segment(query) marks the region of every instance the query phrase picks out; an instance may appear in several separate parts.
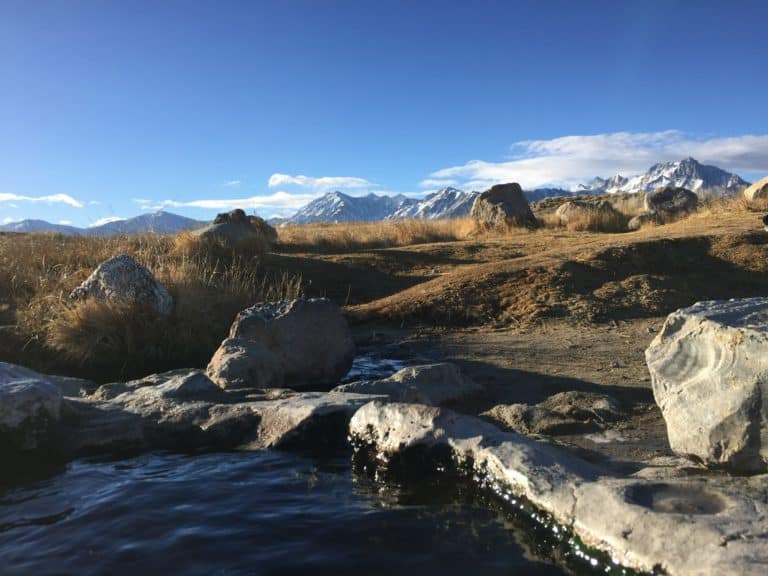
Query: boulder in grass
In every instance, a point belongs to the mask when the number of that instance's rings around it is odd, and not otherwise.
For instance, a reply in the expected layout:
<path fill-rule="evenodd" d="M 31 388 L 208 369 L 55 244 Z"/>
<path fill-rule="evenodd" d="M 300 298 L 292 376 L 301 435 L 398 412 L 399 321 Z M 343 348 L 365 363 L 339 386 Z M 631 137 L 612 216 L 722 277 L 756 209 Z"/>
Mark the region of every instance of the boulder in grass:
<path fill-rule="evenodd" d="M 249 241 L 262 242 L 265 249 L 276 241 L 277 233 L 275 229 L 260 217 L 246 214 L 242 209 L 235 209 L 230 212 L 218 214 L 211 225 L 194 232 L 200 239 L 220 243 L 229 248 L 236 248 L 238 244 Z"/>
<path fill-rule="evenodd" d="M 746 188 L 743 193 L 747 203 L 760 205 L 763 208 L 768 202 L 768 177 L 765 177 Z"/>
<path fill-rule="evenodd" d="M 668 186 L 656 190 L 646 195 L 645 202 L 645 209 L 649 212 L 661 213 L 669 215 L 680 215 L 695 211 L 698 206 L 698 196 L 693 192 L 687 189 L 678 187 Z"/>
<path fill-rule="evenodd" d="M 768 462 L 768 361 L 768 298 L 750 298 L 722 301 L 705 301 L 677 311 L 669 315 L 662 329 L 646 351 L 645 356 L 652 379 L 654 395 L 666 422 L 670 447 L 677 453 L 708 465 L 745 473 L 764 471 Z"/>
<path fill-rule="evenodd" d="M 137 262 L 130 255 L 123 254 L 114 257 L 100 264 L 88 278 L 70 294 L 70 299 L 75 300 L 93 299 L 110 302 L 119 302 L 147 306 L 154 309 L 162 315 L 169 316 L 173 309 L 173 299 L 165 288 L 158 282 L 147 268 Z"/>
<path fill-rule="evenodd" d="M 525 196 L 519 184 L 514 183 L 496 185 L 480 194 L 474 201 L 471 211 L 471 217 L 487 227 L 512 226 L 536 226 L 536 220 Z"/>

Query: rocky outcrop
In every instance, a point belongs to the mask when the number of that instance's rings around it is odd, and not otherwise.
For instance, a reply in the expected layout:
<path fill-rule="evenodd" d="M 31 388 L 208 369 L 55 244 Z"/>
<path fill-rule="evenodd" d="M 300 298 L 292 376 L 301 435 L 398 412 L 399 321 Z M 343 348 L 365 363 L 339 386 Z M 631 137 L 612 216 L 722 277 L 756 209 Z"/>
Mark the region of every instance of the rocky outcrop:
<path fill-rule="evenodd" d="M 262 243 L 266 249 L 277 240 L 277 233 L 275 229 L 260 217 L 246 214 L 242 209 L 236 209 L 226 213 L 218 214 L 211 225 L 194 232 L 200 239 L 220 243 L 229 248 L 235 248 L 244 241 L 252 240 Z"/>
<path fill-rule="evenodd" d="M 251 392 L 247 394 L 227 392 L 215 384 L 201 370 L 178 370 L 130 382 L 103 385 L 92 397 L 80 399 L 65 399 L 62 408 L 62 428 L 60 434 L 64 447 L 63 457 L 68 458 L 90 453 L 118 453 L 160 449 L 175 450 L 195 450 L 208 448 L 253 450 L 267 448 L 308 449 L 316 446 L 338 448 L 346 442 L 347 423 L 357 409 L 372 399 L 370 395 L 284 392 L 280 394 Z"/>
<path fill-rule="evenodd" d="M 546 524 L 550 515 L 557 524 L 548 527 L 558 532 L 571 529 L 587 546 L 608 552 L 612 562 L 647 571 L 660 570 L 672 576 L 716 574 L 723 575 L 763 574 L 768 558 L 768 506 L 764 498 L 754 499 L 754 486 L 747 480 L 724 479 L 707 476 L 685 479 L 663 479 L 663 470 L 650 468 L 639 471 L 634 477 L 612 478 L 602 469 L 573 456 L 553 445 L 540 443 L 511 432 L 502 432 L 489 423 L 445 409 L 413 404 L 383 403 L 377 401 L 364 405 L 350 421 L 350 434 L 356 447 L 358 458 L 371 453 L 370 465 L 399 467 L 412 461 L 423 465 L 431 460 L 436 468 L 457 463 L 459 467 L 471 467 L 468 473 L 503 498 Z M 589 562 L 599 562 L 582 548 Z"/>
<path fill-rule="evenodd" d="M 556 435 L 585 433 L 604 429 L 606 424 L 620 419 L 623 415 L 620 405 L 615 399 L 605 394 L 575 391 L 566 391 L 554 395 L 536 405 L 521 404 L 497 405 L 481 415 L 501 426 L 525 434 L 537 434 Z"/>
<path fill-rule="evenodd" d="M 496 185 L 480 194 L 473 203 L 470 216 L 487 227 L 512 226 L 536 226 L 537 222 L 530 208 L 527 200 L 519 184 L 515 183 Z"/>
<path fill-rule="evenodd" d="M 768 177 L 765 177 L 746 188 L 743 193 L 744 197 L 749 204 L 761 204 L 763 205 L 758 207 L 764 207 L 767 202 L 768 204 Z"/>
<path fill-rule="evenodd" d="M 635 216 L 630 219 L 627 224 L 627 230 L 634 231 L 640 230 L 644 225 L 659 223 L 659 218 L 658 213 L 654 211 L 646 211 Z"/>
<path fill-rule="evenodd" d="M 768 461 L 768 304 L 768 298 L 751 298 L 738 300 L 701 302 L 670 314 L 660 332 L 648 348 L 645 355 L 652 380 L 654 395 L 666 422 L 670 446 L 675 452 L 712 466 L 720 466 L 741 472 L 763 471 Z"/>
<path fill-rule="evenodd" d="M 30 375 L 18 370 L 9 370 L 10 365 L 4 363 L 0 368 L 0 453 L 4 458 L 16 454 L 48 448 L 54 441 L 55 428 L 61 416 L 62 393 L 58 386 L 37 374 Z M 6 463 L 0 463 L 0 466 L 6 466 Z"/>
<path fill-rule="evenodd" d="M 123 254 L 112 258 L 100 264 L 88 278 L 70 294 L 70 299 L 75 300 L 95 299 L 110 302 L 119 302 L 151 307 L 161 314 L 167 316 L 171 314 L 173 309 L 173 300 L 167 291 L 154 277 L 149 270 L 134 260 L 131 256 Z"/>
<path fill-rule="evenodd" d="M 561 225 L 566 226 L 596 219 L 603 219 L 608 220 L 621 218 L 621 214 L 615 209 L 611 203 L 605 200 L 594 201 L 574 200 L 570 200 L 560 205 L 555 212 Z"/>
<path fill-rule="evenodd" d="M 664 213 L 670 215 L 683 214 L 697 210 L 698 205 L 698 196 L 693 192 L 688 189 L 670 186 L 666 186 L 646 195 L 645 202 L 645 208 L 647 212 Z"/>
<path fill-rule="evenodd" d="M 342 385 L 334 388 L 333 392 L 345 393 L 374 394 L 388 397 L 391 401 L 417 403 L 435 406 L 453 403 L 465 397 L 475 395 L 482 392 L 482 387 L 463 375 L 457 365 L 449 363 L 438 363 L 436 364 L 414 366 L 402 369 L 388 378 L 370 381 L 360 381 Z"/>
<path fill-rule="evenodd" d="M 336 384 L 350 369 L 355 351 L 349 328 L 338 306 L 327 299 L 298 299 L 291 301 L 260 303 L 239 313 L 230 330 L 229 339 L 224 341 L 208 366 L 208 375 L 223 388 L 285 386 L 291 388 L 326 387 Z"/>

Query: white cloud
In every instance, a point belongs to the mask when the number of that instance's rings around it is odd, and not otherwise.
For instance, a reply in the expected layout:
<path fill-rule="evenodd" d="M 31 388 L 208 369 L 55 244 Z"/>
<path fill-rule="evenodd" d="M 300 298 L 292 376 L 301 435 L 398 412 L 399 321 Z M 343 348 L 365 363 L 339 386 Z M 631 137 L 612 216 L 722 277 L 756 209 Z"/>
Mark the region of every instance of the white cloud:
<path fill-rule="evenodd" d="M 87 204 L 89 206 L 94 206 L 99 205 L 102 203 L 99 201 L 95 201 L 91 200 L 93 201 L 88 201 Z"/>
<path fill-rule="evenodd" d="M 293 194 L 283 191 L 279 191 L 272 194 L 242 198 L 229 198 L 203 199 L 184 201 L 172 200 L 154 201 L 143 199 L 133 199 L 144 210 L 158 210 L 170 207 L 188 207 L 212 210 L 225 211 L 237 208 L 248 209 L 274 210 L 289 209 L 297 209 L 316 198 L 320 194 Z"/>
<path fill-rule="evenodd" d="M 241 184 L 241 180 L 226 180 L 223 185 L 226 187 L 235 188 L 239 188 Z"/>
<path fill-rule="evenodd" d="M 57 203 L 66 204 L 73 207 L 80 208 L 84 206 L 81 202 L 66 194 L 58 194 L 35 197 L 8 193 L 0 193 L 0 203 L 11 202 L 20 202 L 43 203 L 53 204 Z"/>
<path fill-rule="evenodd" d="M 462 165 L 445 168 L 430 174 L 430 179 L 446 179 L 459 180 L 461 188 L 479 190 L 501 182 L 519 182 L 525 189 L 551 185 L 569 187 L 597 176 L 608 176 L 619 173 L 627 176 L 646 171 L 653 163 L 678 160 L 691 155 L 703 163 L 738 172 L 768 172 L 768 135 L 746 135 L 723 138 L 696 138 L 679 131 L 667 131 L 640 133 L 620 132 L 604 134 L 567 136 L 548 140 L 532 140 L 517 142 L 511 146 L 512 158 L 501 162 L 474 160 Z"/>
<path fill-rule="evenodd" d="M 122 217 L 112 216 L 108 216 L 99 219 L 88 226 L 91 228 L 99 226 L 106 224 L 126 220 Z"/>
<path fill-rule="evenodd" d="M 376 186 L 364 178 L 354 177 L 311 177 L 303 175 L 291 175 L 278 173 L 274 173 L 268 180 L 268 187 L 275 188 L 289 186 L 294 186 L 319 191 L 326 191 L 338 189 L 357 189 L 374 187 Z"/>
<path fill-rule="evenodd" d="M 448 187 L 455 186 L 460 183 L 457 181 L 459 180 L 451 179 L 430 178 L 422 180 L 419 184 L 420 188 L 436 189 Z"/>
<path fill-rule="evenodd" d="M 12 217 L 6 217 L 2 220 L 2 224 L 8 224 L 16 221 L 17 220 Z"/>
<path fill-rule="evenodd" d="M 58 224 L 63 225 L 72 225 L 72 221 L 68 220 L 60 220 L 59 219 Z"/>

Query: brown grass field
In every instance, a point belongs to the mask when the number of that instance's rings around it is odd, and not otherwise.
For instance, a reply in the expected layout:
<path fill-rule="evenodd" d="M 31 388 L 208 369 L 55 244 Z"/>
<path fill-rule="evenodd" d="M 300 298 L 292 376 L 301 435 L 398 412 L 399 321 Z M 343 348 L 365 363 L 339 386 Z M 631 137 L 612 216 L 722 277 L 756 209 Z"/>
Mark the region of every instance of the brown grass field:
<path fill-rule="evenodd" d="M 297 226 L 280 229 L 276 246 L 253 247 L 236 254 L 194 249 L 187 235 L 98 238 L 0 234 L 0 360 L 23 364 L 44 372 L 55 372 L 106 381 L 129 378 L 172 368 L 204 366 L 225 335 L 236 312 L 258 301 L 304 296 L 326 296 L 341 304 L 356 327 L 371 325 L 420 326 L 436 330 L 497 330 L 504 327 L 535 327 L 558 323 L 564 326 L 599 326 L 608 323 L 656 318 L 701 299 L 755 296 L 768 292 L 768 235 L 762 231 L 759 214 L 734 201 L 709 203 L 697 213 L 676 222 L 623 233 L 583 231 L 548 225 L 536 229 L 482 230 L 469 220 Z M 170 291 L 176 304 L 173 316 L 164 320 L 145 310 L 91 302 L 74 304 L 67 297 L 102 260 L 126 252 L 148 267 Z"/>

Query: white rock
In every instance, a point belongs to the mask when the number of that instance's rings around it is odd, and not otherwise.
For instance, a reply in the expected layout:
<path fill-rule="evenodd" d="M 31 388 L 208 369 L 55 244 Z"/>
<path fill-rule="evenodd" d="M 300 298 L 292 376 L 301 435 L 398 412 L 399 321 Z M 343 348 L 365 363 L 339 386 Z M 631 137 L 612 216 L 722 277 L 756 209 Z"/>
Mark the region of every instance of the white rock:
<path fill-rule="evenodd" d="M 147 305 L 153 308 L 163 315 L 170 315 L 173 308 L 173 300 L 167 291 L 146 268 L 127 255 L 123 254 L 114 257 L 100 264 L 88 278 L 70 294 L 70 298 L 74 300 L 94 299 L 112 302 L 123 302 Z"/>
<path fill-rule="evenodd" d="M 62 393 L 56 385 L 41 378 L 13 377 L 6 373 L 0 373 L 0 452 L 21 450 L 23 451 L 36 449 L 49 442 L 53 424 L 59 421 L 61 413 Z"/>
<path fill-rule="evenodd" d="M 709 465 L 724 466 L 737 471 L 750 472 L 764 470 L 768 456 L 768 298 L 750 298 L 724 301 L 701 302 L 670 314 L 661 331 L 646 350 L 646 359 L 652 380 L 655 399 L 665 418 L 670 446 L 677 454 L 695 458 Z"/>

